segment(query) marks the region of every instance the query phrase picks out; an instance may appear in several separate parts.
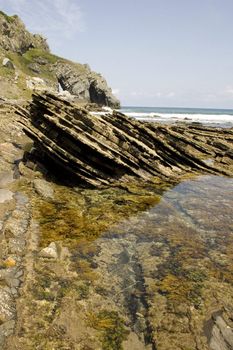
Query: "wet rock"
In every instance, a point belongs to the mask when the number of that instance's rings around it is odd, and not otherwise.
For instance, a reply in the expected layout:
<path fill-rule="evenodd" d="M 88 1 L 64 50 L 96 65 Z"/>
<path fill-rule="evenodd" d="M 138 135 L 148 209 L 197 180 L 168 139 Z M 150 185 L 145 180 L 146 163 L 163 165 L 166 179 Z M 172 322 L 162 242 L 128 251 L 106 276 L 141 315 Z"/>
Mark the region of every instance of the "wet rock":
<path fill-rule="evenodd" d="M 5 338 L 9 336 L 13 333 L 15 325 L 15 321 L 14 320 L 10 320 L 0 325 L 0 347 L 2 348 L 4 344 Z"/>
<path fill-rule="evenodd" d="M 26 241 L 20 237 L 21 238 L 17 237 L 18 238 L 10 238 L 8 242 L 9 252 L 9 253 L 13 254 L 17 254 L 22 255 L 24 252 L 26 244 Z"/>
<path fill-rule="evenodd" d="M 0 291 L 0 319 L 1 323 L 4 322 L 11 320 L 15 315 L 15 310 L 14 301 L 12 297 L 9 292 L 1 288 Z"/>
<path fill-rule="evenodd" d="M 227 324 L 224 319 L 220 316 L 218 316 L 214 319 L 214 323 L 212 331 L 212 335 L 210 341 L 210 349 L 213 350 L 224 350 L 233 349 L 233 329 L 229 326 Z"/>
<path fill-rule="evenodd" d="M 49 246 L 45 248 L 40 251 L 39 255 L 44 258 L 48 258 L 57 259 L 58 257 L 57 247 L 55 243 L 53 241 Z"/>
<path fill-rule="evenodd" d="M 54 191 L 51 185 L 46 181 L 42 179 L 38 179 L 34 180 L 34 187 L 37 193 L 41 196 L 47 199 L 52 199 L 54 196 Z"/>
<path fill-rule="evenodd" d="M 15 218 L 9 218 L 9 219 L 6 223 L 4 228 L 4 232 L 7 238 L 16 237 L 22 237 L 25 233 L 26 227 L 27 229 L 27 220 L 19 220 Z"/>

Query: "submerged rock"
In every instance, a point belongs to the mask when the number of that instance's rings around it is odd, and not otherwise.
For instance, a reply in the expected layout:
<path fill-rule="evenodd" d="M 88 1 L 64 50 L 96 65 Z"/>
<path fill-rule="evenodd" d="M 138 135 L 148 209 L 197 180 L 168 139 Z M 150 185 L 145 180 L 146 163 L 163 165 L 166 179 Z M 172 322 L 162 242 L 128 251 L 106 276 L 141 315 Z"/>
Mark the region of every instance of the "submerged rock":
<path fill-rule="evenodd" d="M 43 197 L 47 199 L 52 199 L 54 195 L 54 192 L 52 186 L 46 181 L 42 179 L 35 179 L 34 182 L 34 186 L 37 193 Z"/>
<path fill-rule="evenodd" d="M 40 251 L 40 256 L 46 258 L 48 258 L 57 259 L 58 257 L 57 247 L 55 243 L 53 241 L 49 246 L 45 248 Z"/>
<path fill-rule="evenodd" d="M 33 99 L 27 110 L 20 108 L 17 113 L 24 117 L 25 132 L 35 141 L 35 147 L 39 151 L 37 156 L 44 159 L 53 171 L 61 173 L 65 177 L 83 184 L 92 186 L 107 185 L 117 181 L 125 181 L 133 177 L 138 179 L 149 180 L 158 177 L 164 180 L 176 180 L 187 172 L 197 172 L 229 175 L 233 174 L 233 145 L 233 129 L 217 129 L 199 126 L 185 125 L 176 125 L 168 126 L 140 122 L 115 111 L 111 114 L 92 115 L 78 105 L 60 98 L 48 92 L 44 94 L 34 94 Z M 205 157 L 214 159 L 214 164 L 204 162 Z"/>

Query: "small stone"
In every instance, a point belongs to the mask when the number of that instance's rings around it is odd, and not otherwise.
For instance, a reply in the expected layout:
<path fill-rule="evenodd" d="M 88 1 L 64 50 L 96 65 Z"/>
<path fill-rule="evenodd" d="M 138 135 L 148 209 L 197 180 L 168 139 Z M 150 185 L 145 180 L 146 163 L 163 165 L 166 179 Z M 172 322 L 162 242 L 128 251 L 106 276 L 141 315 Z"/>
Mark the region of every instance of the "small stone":
<path fill-rule="evenodd" d="M 16 266 L 16 262 L 12 257 L 8 257 L 4 262 L 5 267 L 7 267 L 7 268 Z"/>
<path fill-rule="evenodd" d="M 14 65 L 10 59 L 8 58 L 4 58 L 2 62 L 2 65 L 7 68 L 14 69 Z"/>
<path fill-rule="evenodd" d="M 11 288 L 18 288 L 20 285 L 20 281 L 16 278 L 10 278 L 6 280 L 7 285 Z"/>
<path fill-rule="evenodd" d="M 51 185 L 46 181 L 42 179 L 35 179 L 34 182 L 34 187 L 37 193 L 43 197 L 47 199 L 53 199 L 54 195 L 54 191 Z"/>
<path fill-rule="evenodd" d="M 57 259 L 58 257 L 57 247 L 55 243 L 53 241 L 49 246 L 41 250 L 39 254 L 40 256 L 46 258 L 50 258 Z"/>

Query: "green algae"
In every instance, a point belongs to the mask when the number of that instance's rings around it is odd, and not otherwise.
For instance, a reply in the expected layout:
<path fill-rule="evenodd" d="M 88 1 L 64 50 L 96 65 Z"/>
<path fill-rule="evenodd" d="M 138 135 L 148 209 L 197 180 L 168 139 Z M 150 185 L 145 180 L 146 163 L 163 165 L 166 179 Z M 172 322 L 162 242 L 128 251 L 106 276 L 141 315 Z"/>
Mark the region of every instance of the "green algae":
<path fill-rule="evenodd" d="M 89 313 L 87 321 L 87 325 L 95 329 L 101 333 L 100 337 L 102 344 L 102 350 L 123 350 L 122 343 L 127 337 L 129 333 L 124 324 L 124 321 L 119 315 L 116 311 L 103 310 L 98 313 Z"/>
<path fill-rule="evenodd" d="M 114 188 L 95 190 L 82 190 L 78 189 L 75 191 L 66 187 L 58 186 L 55 192 L 55 199 L 51 201 L 46 201 L 40 198 L 34 197 L 34 208 L 36 208 L 35 216 L 38 220 L 40 224 L 41 236 L 41 246 L 45 246 L 54 241 L 62 241 L 68 244 L 75 244 L 79 240 L 85 239 L 89 241 L 93 240 L 99 237 L 108 229 L 112 226 L 130 217 L 146 210 L 159 203 L 161 197 L 157 190 L 153 192 L 138 186 L 138 191 L 133 186 L 133 191 L 129 192 L 129 188 L 126 189 Z"/>

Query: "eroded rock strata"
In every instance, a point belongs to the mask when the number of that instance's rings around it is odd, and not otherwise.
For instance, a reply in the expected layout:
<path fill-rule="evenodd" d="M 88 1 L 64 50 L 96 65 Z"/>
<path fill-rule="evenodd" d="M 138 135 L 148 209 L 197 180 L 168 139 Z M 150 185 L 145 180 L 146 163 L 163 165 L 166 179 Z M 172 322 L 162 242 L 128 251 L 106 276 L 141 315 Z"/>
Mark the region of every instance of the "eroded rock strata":
<path fill-rule="evenodd" d="M 25 126 L 25 132 L 35 141 L 35 145 L 41 156 L 50 160 L 73 179 L 83 184 L 92 186 L 107 185 L 117 181 L 126 181 L 130 176 L 138 179 L 149 180 L 158 177 L 164 180 L 176 180 L 187 172 L 196 172 L 216 174 L 232 175 L 233 171 L 232 163 L 233 155 L 233 129 L 219 129 L 194 125 L 172 125 L 168 126 L 149 123 L 143 123 L 115 111 L 111 114 L 99 115 L 93 115 L 77 105 L 62 99 L 50 93 L 34 94 L 33 99 L 26 110 L 21 108 L 18 111 Z"/>
<path fill-rule="evenodd" d="M 141 181 L 135 175 L 128 178 L 132 181 L 116 186 L 94 189 L 64 186 L 43 177 L 42 173 L 26 167 L 23 162 L 23 151 L 30 148 L 31 141 L 22 132 L 23 125 L 16 122 L 12 104 L 0 107 L 0 226 L 1 230 L 0 269 L 0 348 L 6 350 L 61 350 L 95 349 L 112 350 L 182 350 L 186 349 L 205 350 L 229 350 L 232 346 L 233 324 L 233 271 L 232 200 L 233 182 L 231 178 L 212 176 L 191 177 L 189 181 L 184 181 L 173 188 L 169 183 L 161 181 L 156 183 Z M 215 130 L 199 127 L 169 126 L 154 126 L 162 145 L 168 139 L 176 145 L 175 139 L 163 136 L 168 132 L 175 133 L 179 130 L 179 137 L 199 147 L 200 156 L 212 166 L 211 171 L 231 171 L 230 147 L 231 143 L 231 130 Z M 196 148 L 188 146 L 188 151 L 197 157 Z M 142 124 L 153 131 L 153 125 Z"/>

